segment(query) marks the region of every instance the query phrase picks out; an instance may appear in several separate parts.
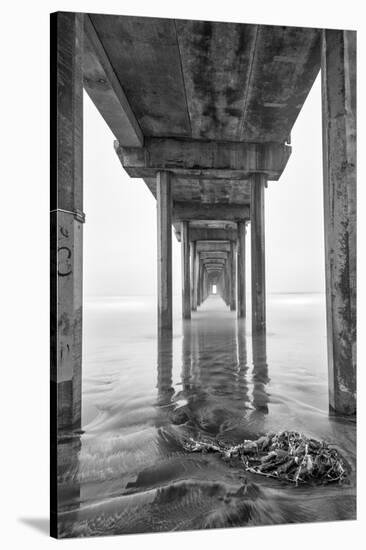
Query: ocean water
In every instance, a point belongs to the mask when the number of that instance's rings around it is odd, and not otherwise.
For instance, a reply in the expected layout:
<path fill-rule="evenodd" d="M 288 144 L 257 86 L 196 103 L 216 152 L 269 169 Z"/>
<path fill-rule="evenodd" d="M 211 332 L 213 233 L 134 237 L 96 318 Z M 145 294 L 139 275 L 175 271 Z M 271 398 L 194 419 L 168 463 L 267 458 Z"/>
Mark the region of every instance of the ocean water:
<path fill-rule="evenodd" d="M 268 295 L 266 338 L 252 337 L 250 322 L 239 321 L 218 296 L 210 296 L 189 321 L 181 322 L 177 305 L 173 339 L 156 337 L 156 303 L 151 297 L 110 297 L 87 300 L 84 307 L 82 434 L 63 438 L 59 445 L 59 527 L 61 537 L 89 536 L 241 526 L 356 519 L 356 426 L 354 421 L 329 415 L 326 352 L 325 302 L 323 295 L 309 294 Z M 297 486 L 245 472 L 238 466 L 233 467 L 214 454 L 185 453 L 180 444 L 182 436 L 190 435 L 192 431 L 236 442 L 257 437 L 267 431 L 295 430 L 335 445 L 349 464 L 351 473 L 346 483 L 323 486 Z"/>

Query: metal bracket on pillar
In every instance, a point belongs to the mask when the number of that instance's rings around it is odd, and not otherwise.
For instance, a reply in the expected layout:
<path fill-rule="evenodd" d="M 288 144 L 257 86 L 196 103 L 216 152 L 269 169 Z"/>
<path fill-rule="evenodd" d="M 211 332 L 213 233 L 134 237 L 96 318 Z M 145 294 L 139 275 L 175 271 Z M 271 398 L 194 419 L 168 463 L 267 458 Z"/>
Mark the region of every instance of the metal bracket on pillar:
<path fill-rule="evenodd" d="M 54 209 L 50 211 L 51 214 L 56 212 L 65 213 L 73 215 L 76 220 L 81 223 L 85 223 L 86 218 L 85 213 L 80 210 L 76 209 L 74 211 L 64 210 L 66 209 L 61 209 L 57 208 L 59 209 Z"/>

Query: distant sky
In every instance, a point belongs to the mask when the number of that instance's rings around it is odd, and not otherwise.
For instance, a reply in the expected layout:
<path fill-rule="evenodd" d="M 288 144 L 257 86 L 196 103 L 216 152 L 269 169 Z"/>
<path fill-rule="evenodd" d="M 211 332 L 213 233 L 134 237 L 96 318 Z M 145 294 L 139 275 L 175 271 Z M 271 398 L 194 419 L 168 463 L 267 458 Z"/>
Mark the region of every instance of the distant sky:
<path fill-rule="evenodd" d="M 84 210 L 86 214 L 86 222 L 84 228 L 84 292 L 85 296 L 102 295 L 156 295 L 156 201 L 142 180 L 130 178 L 124 171 L 113 148 L 113 135 L 87 95 L 85 93 L 84 110 Z M 324 270 L 322 196 L 321 107 L 320 80 L 318 76 L 292 131 L 292 155 L 279 182 L 269 182 L 265 195 L 266 239 L 266 283 L 268 292 L 324 292 Z M 180 295 L 180 244 L 176 240 L 173 232 L 173 292 Z M 247 236 L 248 256 L 250 252 L 250 229 Z M 248 290 L 250 281 L 250 264 L 248 260 Z"/>

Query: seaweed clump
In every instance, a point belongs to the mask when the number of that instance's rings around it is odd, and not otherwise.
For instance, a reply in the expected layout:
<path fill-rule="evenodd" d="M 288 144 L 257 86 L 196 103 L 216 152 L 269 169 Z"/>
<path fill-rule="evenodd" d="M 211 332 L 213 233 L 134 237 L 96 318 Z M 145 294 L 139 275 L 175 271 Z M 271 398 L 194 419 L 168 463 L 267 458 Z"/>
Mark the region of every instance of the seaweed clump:
<path fill-rule="evenodd" d="M 284 431 L 265 435 L 256 440 L 245 440 L 239 445 L 229 445 L 217 440 L 205 438 L 198 440 L 191 438 L 186 439 L 183 443 L 184 449 L 189 452 L 218 452 L 224 460 L 232 462 L 239 462 L 243 465 L 245 470 L 253 473 L 294 483 L 319 483 L 324 484 L 343 481 L 347 475 L 347 467 L 345 461 L 337 450 L 326 443 L 306 436 L 300 433 L 291 431 Z"/>

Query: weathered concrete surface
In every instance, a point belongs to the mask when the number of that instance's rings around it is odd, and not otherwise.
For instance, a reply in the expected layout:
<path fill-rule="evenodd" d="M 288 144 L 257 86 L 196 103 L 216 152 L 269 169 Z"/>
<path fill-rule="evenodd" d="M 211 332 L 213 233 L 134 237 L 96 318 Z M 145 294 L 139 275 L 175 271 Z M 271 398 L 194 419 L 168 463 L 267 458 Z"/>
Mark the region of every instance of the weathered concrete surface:
<path fill-rule="evenodd" d="M 82 14 L 64 13 L 53 13 L 51 17 L 51 46 L 50 50 L 51 64 L 51 128 L 50 245 L 50 345 L 50 414 L 51 471 L 50 484 L 50 535 L 59 538 L 59 495 L 58 476 L 62 474 L 65 446 L 60 443 L 60 436 L 67 431 L 70 441 L 70 430 L 79 430 L 81 426 L 81 380 L 82 358 L 82 279 L 83 195 L 83 93 L 82 72 L 83 18 Z"/>
<path fill-rule="evenodd" d="M 286 165 L 291 153 L 291 147 L 285 143 L 271 142 L 261 143 L 210 141 L 191 140 L 174 138 L 145 138 L 143 147 L 123 147 L 119 144 L 115 144 L 116 152 L 126 172 L 132 177 L 147 178 L 155 176 L 157 170 L 170 170 L 179 177 L 203 177 L 207 179 L 234 179 L 246 180 L 251 173 L 261 172 L 266 174 L 269 179 L 278 180 Z"/>
<path fill-rule="evenodd" d="M 237 236 L 236 223 L 235 221 L 221 220 L 202 220 L 197 219 L 193 220 L 189 220 L 190 226 L 190 235 L 198 235 L 198 238 L 192 236 L 192 240 L 216 240 L 220 241 L 225 240 L 236 240 Z M 180 235 L 180 222 L 174 222 L 175 232 L 179 241 Z"/>
<path fill-rule="evenodd" d="M 83 69 L 84 87 L 93 102 L 121 145 L 126 146 L 143 146 L 143 134 L 112 66 L 107 56 L 97 33 L 89 16 L 85 14 L 84 21 L 84 32 Z"/>
<path fill-rule="evenodd" d="M 322 53 L 322 86 L 323 132 L 324 204 L 327 313 L 327 329 L 330 408 L 341 414 L 352 414 L 356 413 L 356 32 L 350 31 L 327 30 L 323 32 Z"/>
<path fill-rule="evenodd" d="M 82 264 L 83 194 L 83 92 L 82 69 L 83 29 L 83 16 L 79 14 L 59 12 L 51 15 L 51 110 L 52 114 L 51 137 L 51 384 L 56 386 L 57 390 L 53 389 L 52 394 L 57 395 L 57 399 L 51 402 L 51 432 L 55 438 L 57 431 L 67 428 L 81 428 L 81 367 L 82 339 Z"/>
<path fill-rule="evenodd" d="M 158 330 L 172 330 L 172 213 L 171 174 L 166 171 L 162 171 L 157 173 L 157 252 L 158 274 Z"/>
<path fill-rule="evenodd" d="M 237 233 L 238 231 L 237 250 L 237 314 L 238 318 L 246 318 L 246 281 L 245 277 L 246 257 L 246 222 L 238 222 L 238 226 Z"/>
<path fill-rule="evenodd" d="M 229 252 L 230 250 L 230 243 L 228 240 L 218 241 L 214 240 L 210 240 L 204 241 L 201 240 L 197 241 L 197 249 L 199 252 L 212 251 L 220 251 Z"/>
<path fill-rule="evenodd" d="M 187 221 L 181 221 L 181 253 L 182 275 L 182 313 L 183 319 L 191 319 L 191 300 L 190 277 L 190 259 L 189 236 L 189 225 Z"/>
<path fill-rule="evenodd" d="M 143 17 L 137 17 L 113 15 L 90 14 L 91 19 L 136 117 L 145 136 L 152 135 L 183 135 L 188 137 L 192 134 L 185 93 L 184 78 L 182 73 L 179 48 L 174 20 Z"/>
<path fill-rule="evenodd" d="M 320 62 L 319 47 L 321 30 L 307 28 L 151 18 L 92 14 L 90 18 L 142 131 L 145 136 L 182 137 L 207 140 L 248 141 L 284 141 L 288 136 L 319 70 Z"/>
<path fill-rule="evenodd" d="M 263 331 L 266 329 L 266 302 L 265 279 L 265 228 L 264 205 L 264 195 L 266 180 L 265 174 L 254 174 L 251 179 L 252 190 L 251 207 L 251 262 L 252 284 L 252 332 Z"/>
<path fill-rule="evenodd" d="M 194 227 L 192 228 L 190 222 L 190 241 L 215 241 L 219 240 L 223 241 L 230 240 L 236 240 L 237 236 L 236 230 L 232 229 L 226 229 L 206 228 L 204 227 L 200 228 Z M 180 241 L 180 232 L 175 231 L 176 236 L 178 241 Z"/>
<path fill-rule="evenodd" d="M 174 202 L 173 207 L 173 221 L 175 222 L 183 220 L 208 220 L 233 221 L 247 219 L 249 218 L 249 206 L 239 205 L 214 204 L 210 205 L 200 203 L 178 202 Z"/>
<path fill-rule="evenodd" d="M 203 259 L 215 259 L 226 260 L 228 255 L 226 251 L 220 251 L 215 248 L 217 247 L 215 247 L 210 251 L 201 251 L 199 256 Z"/>
<path fill-rule="evenodd" d="M 227 179 L 223 178 L 217 179 L 208 179 L 201 176 L 197 177 L 180 177 L 175 174 L 173 189 L 173 201 L 184 202 L 182 201 L 193 202 L 200 202 L 206 204 L 213 204 L 217 203 L 224 204 L 250 204 L 250 187 L 247 179 Z M 144 178 L 144 181 L 155 198 L 156 196 L 156 178 Z"/>

